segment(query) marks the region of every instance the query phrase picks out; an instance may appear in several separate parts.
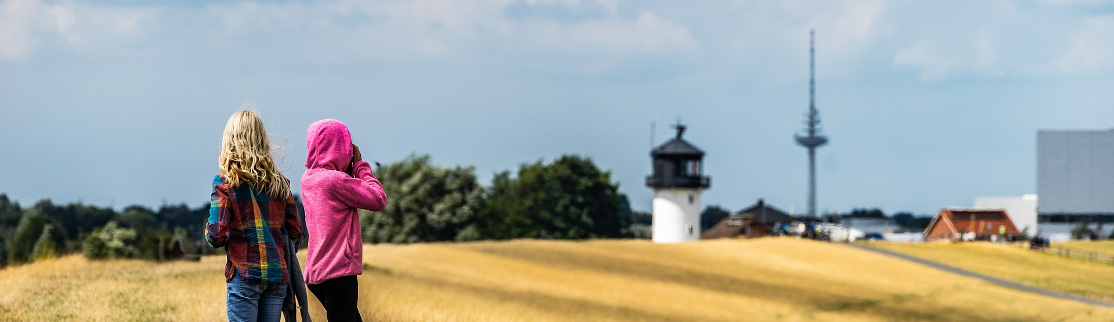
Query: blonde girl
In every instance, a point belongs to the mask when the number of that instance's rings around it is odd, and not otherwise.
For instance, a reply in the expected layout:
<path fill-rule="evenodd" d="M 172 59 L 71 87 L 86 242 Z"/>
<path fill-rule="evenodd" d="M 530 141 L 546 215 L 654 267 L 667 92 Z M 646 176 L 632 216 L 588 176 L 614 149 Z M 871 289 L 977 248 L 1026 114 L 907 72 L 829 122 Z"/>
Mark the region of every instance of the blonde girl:
<path fill-rule="evenodd" d="M 227 256 L 224 274 L 227 285 L 227 316 L 229 321 L 278 321 L 290 279 L 285 256 L 289 251 L 283 237 L 284 232 L 292 239 L 301 238 L 302 226 L 289 185 L 289 180 L 278 171 L 271 150 L 271 145 L 262 120 L 255 112 L 239 110 L 230 117 L 224 129 L 218 161 L 220 173 L 213 178 L 210 213 L 206 227 L 206 239 L 214 248 L 225 247 Z"/>

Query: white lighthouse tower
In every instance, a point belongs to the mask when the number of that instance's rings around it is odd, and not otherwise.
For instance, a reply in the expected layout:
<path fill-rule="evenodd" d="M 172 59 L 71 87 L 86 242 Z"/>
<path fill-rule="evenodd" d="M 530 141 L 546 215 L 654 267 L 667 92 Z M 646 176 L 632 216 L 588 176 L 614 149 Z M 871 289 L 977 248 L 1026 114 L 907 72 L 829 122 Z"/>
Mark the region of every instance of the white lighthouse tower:
<path fill-rule="evenodd" d="M 699 240 L 701 233 L 700 221 L 701 195 L 702 191 L 710 187 L 710 178 L 703 175 L 703 166 L 702 159 L 705 153 L 681 138 L 686 127 L 678 122 L 674 127 L 677 131 L 676 137 L 651 150 L 653 165 L 653 174 L 647 178 L 647 186 L 654 188 L 655 196 L 652 203 L 653 221 L 652 234 L 654 243 L 673 243 Z"/>

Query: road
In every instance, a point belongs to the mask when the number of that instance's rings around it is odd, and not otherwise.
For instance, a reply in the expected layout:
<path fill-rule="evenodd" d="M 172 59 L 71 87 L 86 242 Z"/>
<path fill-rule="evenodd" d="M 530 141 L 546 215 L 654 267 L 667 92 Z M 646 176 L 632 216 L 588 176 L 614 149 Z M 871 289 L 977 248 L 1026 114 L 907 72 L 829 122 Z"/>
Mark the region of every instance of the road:
<path fill-rule="evenodd" d="M 952 266 L 932 261 L 909 255 L 856 243 L 845 243 L 847 246 L 884 255 L 902 259 L 949 272 L 986 281 L 986 282 L 1004 287 L 1041 295 L 1088 304 L 1110 308 L 1114 308 L 1114 303 L 1110 303 L 1082 297 L 1058 292 L 1022 284 L 966 270 Z"/>

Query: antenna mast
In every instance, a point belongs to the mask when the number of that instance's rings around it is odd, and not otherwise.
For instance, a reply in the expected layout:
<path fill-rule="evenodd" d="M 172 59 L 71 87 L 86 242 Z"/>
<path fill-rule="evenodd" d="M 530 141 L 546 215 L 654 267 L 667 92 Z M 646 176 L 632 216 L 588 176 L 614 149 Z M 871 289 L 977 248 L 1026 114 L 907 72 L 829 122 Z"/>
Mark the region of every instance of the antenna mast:
<path fill-rule="evenodd" d="M 805 126 L 806 124 L 805 135 L 796 135 L 795 137 L 798 144 L 808 149 L 809 161 L 809 185 L 808 208 L 808 216 L 811 218 L 817 218 L 816 209 L 816 184 L 815 161 L 815 154 L 816 148 L 825 145 L 828 141 L 827 137 L 820 135 L 820 123 L 819 114 L 815 106 L 815 65 L 814 58 L 815 54 L 814 43 L 814 30 L 810 30 L 810 69 L 809 92 L 809 110 L 806 115 Z"/>

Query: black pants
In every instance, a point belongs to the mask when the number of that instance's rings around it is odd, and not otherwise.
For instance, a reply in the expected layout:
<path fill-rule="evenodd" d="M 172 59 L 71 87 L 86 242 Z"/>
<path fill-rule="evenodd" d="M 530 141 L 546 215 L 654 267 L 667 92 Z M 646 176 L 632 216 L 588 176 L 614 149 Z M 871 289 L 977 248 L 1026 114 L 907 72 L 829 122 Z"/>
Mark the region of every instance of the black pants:
<path fill-rule="evenodd" d="M 344 276 L 327 280 L 321 283 L 307 285 L 308 288 L 321 303 L 327 313 L 327 320 L 331 322 L 350 322 L 348 321 L 363 322 L 357 308 L 358 296 L 358 284 L 356 276 Z"/>

